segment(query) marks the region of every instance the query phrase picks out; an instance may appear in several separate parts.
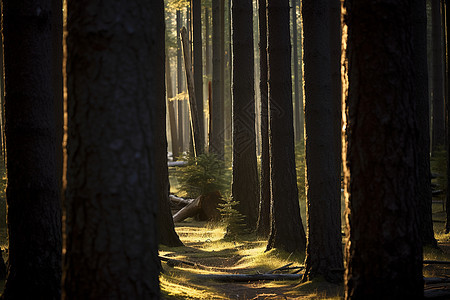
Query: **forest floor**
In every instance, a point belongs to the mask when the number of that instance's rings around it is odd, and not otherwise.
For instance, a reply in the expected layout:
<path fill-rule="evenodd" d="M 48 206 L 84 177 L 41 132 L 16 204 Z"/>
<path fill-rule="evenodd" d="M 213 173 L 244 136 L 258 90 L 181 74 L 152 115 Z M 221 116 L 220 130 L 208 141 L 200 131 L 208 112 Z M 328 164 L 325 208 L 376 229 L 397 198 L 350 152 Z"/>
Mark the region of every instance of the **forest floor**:
<path fill-rule="evenodd" d="M 172 262 L 162 262 L 163 272 L 160 277 L 162 299 L 308 299 L 343 299 L 343 285 L 330 284 L 321 279 L 303 283 L 299 280 L 234 282 L 222 282 L 204 278 L 201 274 L 263 274 L 292 262 L 292 266 L 303 266 L 304 256 L 292 255 L 275 250 L 265 252 L 266 241 L 259 240 L 252 234 L 244 235 L 235 240 L 224 239 L 225 229 L 223 225 L 200 222 L 189 219 L 184 222 L 176 224 L 176 230 L 184 244 L 183 247 L 170 248 L 162 246 L 160 250 L 160 256 L 195 264 L 193 265 L 180 264 Z M 433 215 L 436 238 L 438 239 L 439 249 L 424 247 L 424 260 L 450 261 L 450 235 L 443 234 L 445 215 L 442 203 L 436 201 L 433 205 Z M 450 265 L 440 264 L 424 264 L 424 277 L 431 277 L 450 278 Z M 425 290 L 436 289 L 450 289 L 450 284 L 431 284 L 425 286 Z"/>

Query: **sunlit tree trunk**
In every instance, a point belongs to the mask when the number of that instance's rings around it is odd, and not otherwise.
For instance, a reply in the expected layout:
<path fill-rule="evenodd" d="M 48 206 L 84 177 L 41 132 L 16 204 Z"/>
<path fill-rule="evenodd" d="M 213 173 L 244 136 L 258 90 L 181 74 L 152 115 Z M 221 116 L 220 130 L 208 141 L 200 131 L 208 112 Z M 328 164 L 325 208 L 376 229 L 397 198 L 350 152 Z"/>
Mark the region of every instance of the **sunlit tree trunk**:
<path fill-rule="evenodd" d="M 340 206 L 340 121 L 340 76 L 335 76 L 336 71 L 340 75 L 340 55 L 335 55 L 335 51 L 340 52 L 340 42 L 333 43 L 340 35 L 340 31 L 336 32 L 332 29 L 340 29 L 340 11 L 335 8 L 340 6 L 339 0 L 303 0 L 302 5 L 304 61 L 305 97 L 306 166 L 307 224 L 308 229 L 304 280 L 310 280 L 315 277 L 322 276 L 330 282 L 342 282 L 343 268 Z"/>
<path fill-rule="evenodd" d="M 83 2 L 68 0 L 67 38 L 68 110 L 68 158 L 66 204 L 67 214 L 67 247 L 64 262 L 64 277 L 63 282 L 65 299 L 157 299 L 159 295 L 158 277 L 160 267 L 157 250 L 157 213 L 159 184 L 167 174 L 159 174 L 158 163 L 168 165 L 160 158 L 161 144 L 167 143 L 159 136 L 166 133 L 157 123 L 164 101 L 164 6 L 161 0 L 114 2 L 105 3 L 98 1 Z"/>
<path fill-rule="evenodd" d="M 303 134 L 303 129 L 301 117 L 301 112 L 303 109 L 303 105 L 301 101 L 301 93 L 299 77 L 299 68 L 298 47 L 297 42 L 298 38 L 297 21 L 297 15 L 296 10 L 297 4 L 297 0 L 291 0 L 291 11 L 292 33 L 292 49 L 293 69 L 294 91 L 294 121 L 295 141 L 298 142 L 302 140 Z"/>
<path fill-rule="evenodd" d="M 52 53 L 53 40 L 52 35 L 52 0 L 28 1 L 3 1 L 2 3 L 2 30 L 4 41 L 5 106 L 7 167 L 8 183 L 6 191 L 9 246 L 9 263 L 7 279 L 2 299 L 60 299 L 61 265 L 62 242 L 61 233 L 61 209 L 56 166 L 55 99 L 52 71 L 54 67 Z"/>
<path fill-rule="evenodd" d="M 269 130 L 268 107 L 268 77 L 267 54 L 267 29 L 266 6 L 266 0 L 258 0 L 259 12 L 258 11 L 259 20 L 259 28 L 260 40 L 259 44 L 260 62 L 260 83 L 259 81 L 261 100 L 261 158 L 260 181 L 260 198 L 259 213 L 257 225 L 257 234 L 265 238 L 269 236 L 271 223 L 270 216 L 271 200 L 270 177 L 270 166 L 269 143 Z"/>
<path fill-rule="evenodd" d="M 232 196 L 234 200 L 239 202 L 236 208 L 239 212 L 245 216 L 248 227 L 252 229 L 256 228 L 257 216 L 257 212 L 259 201 L 259 191 L 256 154 L 255 117 L 254 72 L 253 33 L 253 12 L 251 0 L 232 0 L 232 11 L 233 61 L 233 83 L 232 87 L 233 97 L 232 107 L 233 111 L 233 165 Z"/>
<path fill-rule="evenodd" d="M 272 210 L 271 229 L 267 249 L 278 248 L 290 252 L 298 252 L 302 253 L 305 249 L 306 238 L 301 219 L 296 178 L 294 142 L 291 66 L 289 11 L 289 0 L 267 0 L 267 21 L 268 71 L 269 121 L 271 194 Z"/>
<path fill-rule="evenodd" d="M 197 116 L 199 131 L 199 139 L 195 141 L 196 145 L 195 145 L 197 154 L 200 154 L 204 152 L 205 138 L 204 122 L 203 101 L 203 76 L 202 39 L 201 7 L 201 0 L 191 0 L 192 25 L 193 43 L 193 53 L 192 51 L 194 84 L 196 98 L 197 112 Z"/>
<path fill-rule="evenodd" d="M 344 166 L 347 213 L 346 271 L 345 275 L 346 299 L 423 299 L 422 249 L 416 199 L 417 183 L 418 125 L 415 114 L 416 106 L 414 83 L 413 42 L 411 1 L 401 0 L 386 0 L 374 2 L 346 0 L 344 5 L 346 12 L 344 19 L 348 26 L 347 55 L 348 88 L 345 101 Z"/>
<path fill-rule="evenodd" d="M 177 43 L 177 93 L 179 94 L 183 92 L 183 70 L 181 40 L 180 36 L 182 19 L 181 16 L 181 11 L 177 9 L 176 14 L 176 21 Z M 178 139 L 179 153 L 182 153 L 184 150 L 184 142 L 183 109 L 183 104 L 184 100 L 178 99 L 177 104 L 177 117 Z"/>

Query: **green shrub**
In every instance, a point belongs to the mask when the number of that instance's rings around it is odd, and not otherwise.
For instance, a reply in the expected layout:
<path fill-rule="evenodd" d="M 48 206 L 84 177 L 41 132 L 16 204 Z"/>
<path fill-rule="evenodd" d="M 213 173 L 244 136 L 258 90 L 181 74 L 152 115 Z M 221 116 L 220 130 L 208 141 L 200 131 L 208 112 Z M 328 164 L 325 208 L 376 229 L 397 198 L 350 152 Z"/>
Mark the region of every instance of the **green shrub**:
<path fill-rule="evenodd" d="M 218 205 L 220 206 L 219 210 L 221 214 L 222 219 L 222 223 L 226 226 L 226 230 L 225 239 L 234 239 L 246 231 L 245 217 L 234 208 L 238 203 L 238 201 L 234 201 L 229 197 L 224 198 L 225 203 Z"/>
<path fill-rule="evenodd" d="M 230 188 L 231 175 L 225 166 L 223 161 L 217 158 L 216 154 L 203 154 L 195 158 L 190 155 L 186 157 L 187 165 L 182 167 L 179 167 L 176 173 L 178 181 L 180 184 L 180 191 L 184 192 L 186 197 L 196 198 L 201 195 L 207 194 L 211 192 L 218 191 L 224 196 Z"/>

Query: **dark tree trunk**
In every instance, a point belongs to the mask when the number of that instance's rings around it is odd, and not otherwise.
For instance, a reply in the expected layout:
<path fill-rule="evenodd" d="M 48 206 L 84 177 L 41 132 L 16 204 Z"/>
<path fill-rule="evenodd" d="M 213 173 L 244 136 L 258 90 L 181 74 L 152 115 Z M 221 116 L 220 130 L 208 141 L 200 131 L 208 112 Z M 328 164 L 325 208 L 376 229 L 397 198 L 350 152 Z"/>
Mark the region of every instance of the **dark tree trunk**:
<path fill-rule="evenodd" d="M 182 93 L 184 89 L 183 73 L 182 55 L 181 40 L 180 33 L 181 35 L 181 21 L 182 23 L 181 15 L 181 11 L 177 9 L 176 16 L 176 20 L 177 42 L 177 92 L 178 94 Z M 184 142 L 183 109 L 183 100 L 177 100 L 177 117 L 178 139 L 179 153 L 182 153 L 184 150 Z"/>
<path fill-rule="evenodd" d="M 303 0 L 302 9 L 304 44 L 305 111 L 306 143 L 306 163 L 307 175 L 306 191 L 307 199 L 307 223 L 308 229 L 304 281 L 320 276 L 331 282 L 341 282 L 343 278 L 342 273 L 343 266 L 341 228 L 340 201 L 340 160 L 341 152 L 339 140 L 340 134 L 340 107 L 340 76 L 334 76 L 336 72 L 340 73 L 340 55 L 335 55 L 336 47 L 340 54 L 340 43 L 333 43 L 340 35 L 340 31 L 336 33 L 332 30 L 340 27 L 340 11 L 335 8 L 340 5 L 339 0 Z"/>
<path fill-rule="evenodd" d="M 160 117 L 165 98 L 164 73 L 164 6 L 161 0 L 116 2 L 100 5 L 98 1 L 86 3 L 74 0 L 68 0 L 67 36 L 68 110 L 68 157 L 66 205 L 67 213 L 67 238 L 63 285 L 65 299 L 155 299 L 159 297 L 158 277 L 160 266 L 158 257 L 157 228 L 157 206 L 162 184 L 166 179 L 167 174 L 161 174 L 160 163 L 168 164 L 161 158 L 162 145 L 167 143 L 159 136 L 165 133 L 156 120 Z"/>
<path fill-rule="evenodd" d="M 62 71 L 63 69 L 63 29 L 62 0 L 52 0 L 52 36 L 53 40 L 52 51 L 52 75 L 54 96 L 55 112 L 56 144 L 55 142 L 56 150 L 56 162 L 58 186 L 61 194 L 62 187 L 63 169 L 63 137 L 64 133 L 63 106 L 63 75 Z"/>
<path fill-rule="evenodd" d="M 272 220 L 271 230 L 267 249 L 279 248 L 289 252 L 304 252 L 306 240 L 301 218 L 298 197 L 295 163 L 292 94 L 291 63 L 289 23 L 289 0 L 267 0 L 268 54 L 268 83 L 270 117 L 269 121 L 270 145 Z"/>
<path fill-rule="evenodd" d="M 177 124 L 175 116 L 175 103 L 173 99 L 174 95 L 173 94 L 172 77 L 170 71 L 170 61 L 166 50 L 165 67 L 166 91 L 168 107 L 167 107 L 169 118 L 170 131 L 172 147 L 172 155 L 174 161 L 178 159 L 179 155 L 179 150 L 177 132 Z M 161 117 L 165 120 L 166 119 L 165 104 L 164 106 L 164 113 Z M 164 129 L 166 127 L 164 124 Z"/>
<path fill-rule="evenodd" d="M 418 126 L 418 135 L 419 141 L 418 146 L 418 183 L 417 198 L 420 209 L 420 217 L 422 241 L 424 245 L 429 245 L 436 246 L 437 242 L 434 236 L 432 217 L 432 200 L 430 170 L 430 136 L 429 113 L 428 82 L 427 49 L 427 26 L 426 1 L 420 0 L 412 0 L 412 4 L 413 30 L 412 35 L 414 48 L 413 49 L 413 58 L 415 67 L 414 88 L 414 96 L 417 107 L 416 112 L 416 118 Z"/>
<path fill-rule="evenodd" d="M 295 141 L 300 142 L 303 138 L 303 129 L 301 117 L 301 112 L 303 109 L 303 105 L 301 101 L 301 93 L 299 77 L 299 69 L 298 48 L 297 41 L 298 37 L 296 8 L 297 4 L 297 0 L 291 0 L 291 15 L 292 29 L 293 61 L 293 69 L 294 91 L 294 123 Z"/>
<path fill-rule="evenodd" d="M 212 78 L 212 93 L 211 116 L 211 126 L 209 150 L 211 153 L 215 153 L 220 159 L 224 159 L 224 99 L 223 95 L 224 79 L 223 67 L 224 61 L 224 55 L 222 46 L 223 44 L 223 27 L 221 23 L 223 18 L 222 17 L 224 13 L 223 8 L 223 4 L 224 0 L 212 0 L 212 58 L 213 62 L 212 67 L 213 71 Z"/>
<path fill-rule="evenodd" d="M 4 49 L 5 101 L 7 166 L 8 182 L 6 193 L 8 208 L 9 261 L 8 275 L 2 299 L 61 299 L 61 255 L 62 251 L 60 194 L 57 180 L 54 88 L 52 74 L 53 63 L 52 50 L 53 43 L 52 34 L 52 0 L 28 1 L 14 1 L 2 1 Z"/>
<path fill-rule="evenodd" d="M 450 115 L 450 82 L 449 84 L 450 78 L 449 72 L 450 70 L 450 63 L 447 59 L 447 86 L 449 87 L 447 90 L 447 99 L 446 103 L 447 121 L 446 127 L 447 141 L 447 169 L 450 170 L 450 127 L 449 123 L 450 123 L 448 119 Z M 450 192 L 446 192 L 446 214 L 445 233 L 450 233 Z M 447 30 L 449 29 L 450 12 L 449 5 L 450 4 L 447 0 L 445 12 L 446 16 L 447 24 L 445 24 Z M 446 41 L 447 49 L 450 49 L 450 35 L 447 31 Z M 447 187 L 450 187 L 450 176 L 447 175 Z M 428 157 L 428 164 L 429 162 L 429 155 Z M 448 175 L 450 173 L 448 170 Z"/>
<path fill-rule="evenodd" d="M 195 98 L 197 109 L 197 117 L 199 129 L 199 138 L 196 142 L 196 148 L 197 154 L 201 154 L 204 152 L 205 138 L 203 104 L 203 74 L 202 70 L 203 66 L 202 49 L 202 36 L 201 13 L 201 0 L 191 0 L 192 23 L 193 43 L 193 53 L 192 57 L 193 61 L 193 72 L 194 80 Z"/>
<path fill-rule="evenodd" d="M 268 110 L 268 77 L 267 54 L 267 29 L 266 6 L 266 0 L 259 0 L 259 28 L 260 40 L 259 44 L 260 62 L 260 83 L 259 81 L 261 100 L 261 150 L 260 193 L 260 198 L 259 213 L 257 225 L 257 234 L 262 237 L 266 238 L 269 234 L 271 225 L 270 218 L 271 196 L 270 183 L 270 167 L 269 144 L 269 133 Z"/>
<path fill-rule="evenodd" d="M 440 2 L 440 0 L 431 0 L 432 6 L 432 68 L 433 72 L 432 93 L 433 97 L 432 102 L 432 153 L 445 145 L 445 121 L 443 87 L 443 65 L 442 67 L 443 59 L 441 42 L 442 36 Z"/>
<path fill-rule="evenodd" d="M 348 27 L 347 50 L 347 61 L 348 89 L 345 94 L 345 131 L 344 158 L 345 192 L 347 207 L 347 217 L 346 274 L 346 299 L 423 299 L 422 249 L 418 216 L 418 206 L 416 202 L 417 182 L 418 125 L 415 115 L 414 77 L 411 2 L 404 0 L 386 0 L 368 3 L 362 1 L 346 0 L 344 5 L 346 10 L 345 21 Z"/>
<path fill-rule="evenodd" d="M 259 192 L 256 153 L 255 114 L 254 83 L 254 69 L 252 4 L 252 0 L 232 0 L 232 15 L 233 55 L 233 83 L 232 87 L 233 99 L 232 107 L 233 111 L 233 165 L 232 196 L 234 201 L 238 201 L 236 208 L 241 214 L 245 216 L 248 228 L 252 229 L 256 228 L 258 204 L 259 204 Z"/>

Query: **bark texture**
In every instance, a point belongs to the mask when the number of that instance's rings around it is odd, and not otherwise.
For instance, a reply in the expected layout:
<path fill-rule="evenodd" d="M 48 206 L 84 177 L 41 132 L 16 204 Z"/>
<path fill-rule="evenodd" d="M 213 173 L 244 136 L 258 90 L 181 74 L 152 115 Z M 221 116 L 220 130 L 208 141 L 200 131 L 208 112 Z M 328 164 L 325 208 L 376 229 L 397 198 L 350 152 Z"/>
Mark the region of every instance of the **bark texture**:
<path fill-rule="evenodd" d="M 260 79 L 261 115 L 261 159 L 260 182 L 260 199 L 259 212 L 257 226 L 257 234 L 262 237 L 267 238 L 270 232 L 271 222 L 270 212 L 271 208 L 270 170 L 269 137 L 268 100 L 268 77 L 267 54 L 267 29 L 266 6 L 266 0 L 259 0 L 258 4 L 259 8 L 258 16 L 259 20 L 259 29 L 260 39 L 259 43 L 260 65 Z"/>
<path fill-rule="evenodd" d="M 432 18 L 432 68 L 433 72 L 432 83 L 432 152 L 445 145 L 445 120 L 443 86 L 443 65 L 442 42 L 441 6 L 440 4 L 441 0 L 431 0 Z"/>
<path fill-rule="evenodd" d="M 222 15 L 224 14 L 223 7 L 223 0 L 213 0 L 212 3 L 212 78 L 212 93 L 211 116 L 211 128 L 209 146 L 209 151 L 216 154 L 219 158 L 224 159 L 224 93 L 223 95 L 224 87 L 224 75 L 223 71 L 224 57 L 223 49 L 221 46 L 223 43 L 223 36 Z"/>
<path fill-rule="evenodd" d="M 448 87 L 450 87 L 449 81 L 450 81 L 449 69 L 450 63 L 449 59 L 447 59 L 447 72 L 446 77 L 447 81 L 447 96 L 446 107 L 447 119 L 450 115 L 450 90 Z M 446 214 L 445 233 L 450 233 L 450 194 L 448 191 L 446 194 Z M 448 120 L 446 126 L 447 142 L 447 170 L 450 170 L 450 126 Z M 445 24 L 447 30 L 448 30 L 450 21 L 450 11 L 449 7 L 450 3 L 446 0 L 445 11 L 446 16 L 447 24 Z M 450 34 L 447 34 L 446 39 L 446 43 L 448 48 L 450 49 Z M 450 176 L 447 176 L 447 186 L 450 187 Z M 428 164 L 429 162 L 429 156 L 428 158 Z"/>
<path fill-rule="evenodd" d="M 62 251 L 60 194 L 57 180 L 56 157 L 55 110 L 52 71 L 53 66 L 52 47 L 52 4 L 51 0 L 29 1 L 2 1 L 4 52 L 5 97 L 5 119 L 8 185 L 6 190 L 9 245 L 9 262 L 7 279 L 2 299 L 61 299 L 61 255 Z"/>
<path fill-rule="evenodd" d="M 257 213 L 259 202 L 259 191 L 256 154 L 254 79 L 253 27 L 253 12 L 251 0 L 232 0 L 232 8 L 233 64 L 233 80 L 232 91 L 233 101 L 232 106 L 233 114 L 233 147 L 232 196 L 234 201 L 238 201 L 236 208 L 241 214 L 245 216 L 247 224 L 250 229 L 256 229 Z"/>
<path fill-rule="evenodd" d="M 64 263 L 64 299 L 155 299 L 159 297 L 158 275 L 160 267 L 157 250 L 157 212 L 159 183 L 165 179 L 166 174 L 157 174 L 158 147 L 166 140 L 159 140 L 157 119 L 164 99 L 164 2 L 159 0 L 144 1 L 136 0 L 121 1 L 105 4 L 100 1 L 84 1 L 68 0 L 67 70 L 68 76 L 68 158 L 66 207 L 67 211 L 67 247 Z"/>
<path fill-rule="evenodd" d="M 340 70 L 340 56 L 332 52 L 340 52 L 340 44 L 332 41 L 340 36 L 340 32 L 333 32 L 334 27 L 340 28 L 340 14 L 335 8 L 340 5 L 339 0 L 309 0 L 302 3 L 302 11 L 304 38 L 303 42 L 304 50 L 305 105 L 306 161 L 307 229 L 307 240 L 304 281 L 309 280 L 315 277 L 322 276 L 329 282 L 341 282 L 343 278 L 342 274 L 343 264 L 341 228 L 340 199 L 340 158 L 341 154 L 340 143 L 340 88 L 340 76 L 335 76 Z"/>
<path fill-rule="evenodd" d="M 295 164 L 292 95 L 291 64 L 289 12 L 289 0 L 267 0 L 268 67 L 269 115 L 271 181 L 272 223 L 267 249 L 278 248 L 290 252 L 304 252 L 306 240 L 300 214 Z"/>
<path fill-rule="evenodd" d="M 412 56 L 412 31 L 411 2 L 406 0 L 360 1 L 346 0 L 344 5 L 346 10 L 345 21 L 348 27 L 347 50 L 346 56 L 347 60 L 348 88 L 345 101 L 344 163 L 347 229 L 346 260 L 346 299 L 419 299 L 423 298 L 422 249 L 416 199 L 417 180 L 418 125 L 415 118 L 414 71 Z"/>
<path fill-rule="evenodd" d="M 427 47 L 427 28 L 426 1 L 420 0 L 414 0 L 410 2 L 412 6 L 413 28 L 412 36 L 413 38 L 413 57 L 415 69 L 414 86 L 414 95 L 417 108 L 415 112 L 416 116 L 419 137 L 417 162 L 418 166 L 418 183 L 417 198 L 420 209 L 420 216 L 422 243 L 425 245 L 437 246 L 437 242 L 434 236 L 432 217 L 432 202 L 430 164 L 430 134 L 428 84 Z"/>

